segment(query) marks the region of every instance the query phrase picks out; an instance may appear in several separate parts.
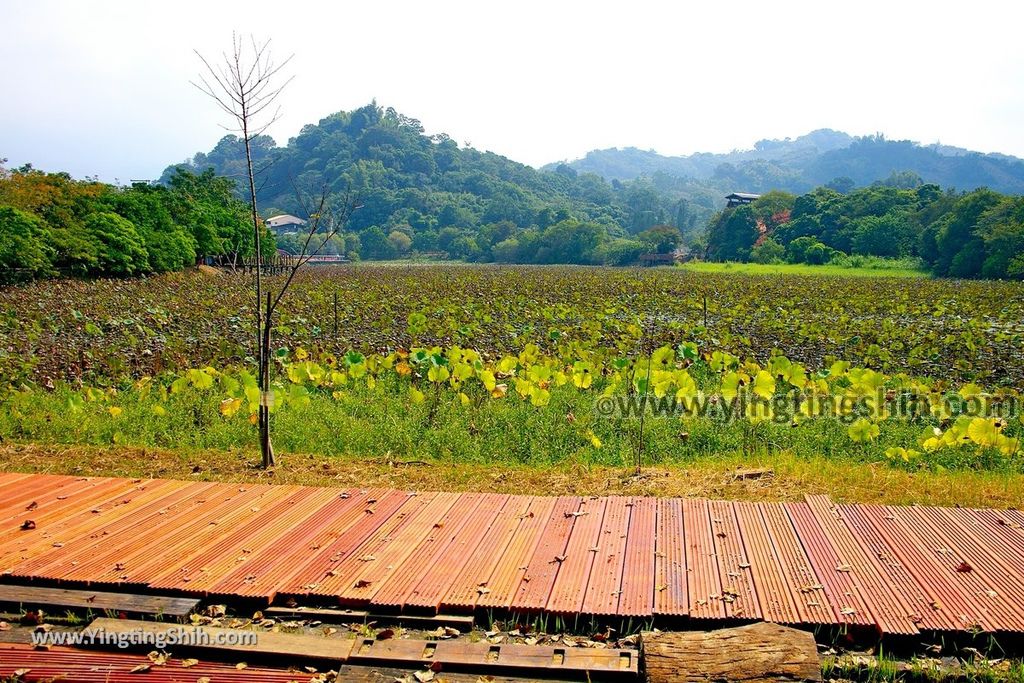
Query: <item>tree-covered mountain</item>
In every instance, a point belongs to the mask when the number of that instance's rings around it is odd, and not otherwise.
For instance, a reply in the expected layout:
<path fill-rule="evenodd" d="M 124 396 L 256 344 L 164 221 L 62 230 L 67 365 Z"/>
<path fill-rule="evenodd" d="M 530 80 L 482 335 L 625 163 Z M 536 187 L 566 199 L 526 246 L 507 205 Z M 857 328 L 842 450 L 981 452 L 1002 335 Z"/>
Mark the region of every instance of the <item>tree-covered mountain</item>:
<path fill-rule="evenodd" d="M 463 260 L 532 263 L 633 263 L 642 252 L 670 250 L 685 240 L 700 253 L 714 245 L 716 214 L 731 191 L 808 193 L 821 186 L 844 196 L 859 187 L 881 186 L 912 190 L 926 184 L 950 190 L 984 186 L 1009 194 L 1024 193 L 1024 161 L 1001 155 L 984 155 L 957 148 L 887 140 L 881 136 L 858 138 L 824 128 L 795 139 L 759 141 L 751 150 L 670 158 L 634 149 L 594 151 L 581 160 L 535 169 L 496 154 L 461 146 L 445 134 L 428 136 L 418 121 L 373 103 L 353 111 L 331 114 L 280 146 L 264 135 L 253 142 L 261 214 L 283 212 L 304 216 L 296 190 L 325 186 L 335 197 L 354 190 L 362 207 L 354 213 L 343 234 L 326 246 L 328 253 L 344 253 L 357 258 L 384 259 L 428 252 Z M 163 182 L 182 169 L 197 173 L 208 171 L 240 181 L 245 178 L 245 157 L 240 138 L 228 135 L 211 150 L 165 170 Z M 278 247 L 293 249 L 288 237 L 278 237 Z M 836 249 L 848 252 L 848 245 L 837 244 Z M 909 255 L 925 256 L 914 247 Z"/>
<path fill-rule="evenodd" d="M 303 216 L 295 190 L 325 186 L 337 197 L 352 189 L 362 206 L 350 219 L 341 249 L 364 258 L 389 258 L 411 252 L 442 252 L 454 258 L 524 262 L 619 263 L 649 249 L 636 236 L 658 225 L 671 225 L 697 234 L 721 200 L 712 190 L 684 200 L 658 184 L 666 179 L 612 180 L 564 166 L 540 171 L 493 153 L 462 147 L 446 135 L 427 136 L 418 121 L 372 103 L 354 111 L 336 113 L 305 127 L 282 147 L 266 136 L 255 139 L 254 160 L 261 213 L 266 217 L 280 211 Z M 213 168 L 216 173 L 241 181 L 245 176 L 245 157 L 240 138 L 228 135 L 211 150 L 165 170 L 163 183 L 182 167 L 197 173 Z"/>
<path fill-rule="evenodd" d="M 609 179 L 627 180 L 664 174 L 683 181 L 710 183 L 719 190 L 765 192 L 774 189 L 800 193 L 821 185 L 836 184 L 852 187 L 868 185 L 896 173 L 913 172 L 926 183 L 964 190 L 986 187 L 1001 193 L 1024 194 L 1024 161 L 1003 154 L 984 154 L 960 148 L 936 144 L 924 146 L 913 142 L 889 140 L 880 135 L 855 138 L 841 132 L 821 129 L 793 139 L 758 141 L 752 149 L 719 154 L 699 153 L 687 156 L 670 157 L 634 148 L 594 150 L 581 159 L 564 164 L 578 171 L 595 173 Z"/>

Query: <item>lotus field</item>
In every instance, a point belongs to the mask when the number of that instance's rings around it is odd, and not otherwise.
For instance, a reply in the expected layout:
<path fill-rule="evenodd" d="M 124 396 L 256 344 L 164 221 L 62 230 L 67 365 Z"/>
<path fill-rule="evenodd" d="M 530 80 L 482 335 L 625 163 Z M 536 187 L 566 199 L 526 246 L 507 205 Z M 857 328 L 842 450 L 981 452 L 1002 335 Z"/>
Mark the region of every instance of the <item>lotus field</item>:
<path fill-rule="evenodd" d="M 1022 472 L 1020 391 L 1024 377 L 1024 285 L 1000 282 L 698 273 L 679 269 L 631 270 L 578 267 L 355 266 L 309 268 L 301 273 L 273 330 L 275 367 L 271 407 L 278 451 L 360 457 L 387 455 L 398 461 L 636 464 L 672 464 L 711 458 L 786 453 L 796 458 L 821 456 L 902 469 L 984 469 Z M 0 437 L 10 441 L 189 448 L 252 448 L 259 394 L 254 377 L 251 277 L 190 272 L 138 280 L 43 282 L 0 290 Z"/>

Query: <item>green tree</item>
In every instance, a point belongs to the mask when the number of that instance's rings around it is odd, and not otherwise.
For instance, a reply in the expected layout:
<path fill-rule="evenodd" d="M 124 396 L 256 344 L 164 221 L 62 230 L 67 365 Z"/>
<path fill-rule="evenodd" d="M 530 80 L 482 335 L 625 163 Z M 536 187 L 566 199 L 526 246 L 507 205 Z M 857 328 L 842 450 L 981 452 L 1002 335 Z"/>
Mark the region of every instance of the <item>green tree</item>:
<path fill-rule="evenodd" d="M 980 189 L 965 195 L 958 200 L 950 212 L 938 220 L 935 239 L 936 243 L 937 258 L 934 267 L 938 275 L 951 275 L 957 277 L 970 277 L 979 275 L 985 259 L 983 240 L 975 234 L 975 230 L 982 215 L 1001 201 L 1001 196 L 987 189 Z"/>
<path fill-rule="evenodd" d="M 130 221 L 112 212 L 95 212 L 86 217 L 84 225 L 86 232 L 99 242 L 101 248 L 97 255 L 99 273 L 125 276 L 143 273 L 149 271 L 149 262 L 144 240 Z"/>
<path fill-rule="evenodd" d="M 53 273 L 52 263 L 55 253 L 52 244 L 53 235 L 43 221 L 30 213 L 6 206 L 0 206 L 0 284 L 46 276 Z"/>
<path fill-rule="evenodd" d="M 400 256 L 408 253 L 412 245 L 412 239 L 404 232 L 398 230 L 394 230 L 389 233 L 387 239 L 393 252 Z"/>
<path fill-rule="evenodd" d="M 380 227 L 374 226 L 360 234 L 361 247 L 360 254 L 362 258 L 376 260 L 385 260 L 394 258 L 394 250 L 383 231 Z"/>
<path fill-rule="evenodd" d="M 766 264 L 782 262 L 786 255 L 786 248 L 770 237 L 765 239 L 751 250 L 751 262 Z"/>
<path fill-rule="evenodd" d="M 640 233 L 636 236 L 638 240 L 648 245 L 648 248 L 655 253 L 664 254 L 670 253 L 680 246 L 682 242 L 682 235 L 676 227 L 665 225 L 659 225 L 648 229 Z"/>
<path fill-rule="evenodd" d="M 495 262 L 502 263 L 517 263 L 519 258 L 519 241 L 515 238 L 508 238 L 493 245 L 492 250 L 492 256 Z"/>
<path fill-rule="evenodd" d="M 760 236 L 754 211 L 749 204 L 741 207 L 724 210 L 710 223 L 707 236 L 708 254 L 713 260 L 724 261 L 745 261 L 749 259 L 752 248 Z"/>

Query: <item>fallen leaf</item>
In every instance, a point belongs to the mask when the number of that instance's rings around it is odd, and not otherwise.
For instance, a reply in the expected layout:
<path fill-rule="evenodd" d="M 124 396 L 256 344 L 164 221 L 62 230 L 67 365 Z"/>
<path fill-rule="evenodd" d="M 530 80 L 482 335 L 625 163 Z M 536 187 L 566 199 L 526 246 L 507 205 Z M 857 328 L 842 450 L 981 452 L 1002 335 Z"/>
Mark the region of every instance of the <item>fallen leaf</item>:
<path fill-rule="evenodd" d="M 246 662 L 240 662 L 235 665 L 236 670 L 242 670 L 246 669 L 248 665 L 247 664 Z"/>
<path fill-rule="evenodd" d="M 167 653 L 156 651 L 151 651 L 147 656 L 151 663 L 157 666 L 161 666 L 165 665 L 169 657 Z"/>
<path fill-rule="evenodd" d="M 25 511 L 31 511 L 35 510 L 38 506 L 38 504 L 36 501 L 32 501 L 25 509 L 27 510 Z"/>
<path fill-rule="evenodd" d="M 151 671 L 152 665 L 150 664 L 140 664 L 131 669 L 128 673 L 147 673 Z"/>
<path fill-rule="evenodd" d="M 960 573 L 968 573 L 973 571 L 973 567 L 965 561 L 961 561 L 956 567 L 956 571 Z"/>
<path fill-rule="evenodd" d="M 25 520 L 20 527 L 22 531 L 32 530 L 36 528 L 36 523 L 32 520 Z"/>
<path fill-rule="evenodd" d="M 198 659 L 188 658 L 181 660 L 181 666 L 184 668 L 189 668 L 194 666 L 198 664 Z"/>
<path fill-rule="evenodd" d="M 376 634 L 376 640 L 382 641 L 390 639 L 394 637 L 395 633 L 393 629 L 387 628 L 388 629 L 383 629 Z"/>
<path fill-rule="evenodd" d="M 849 572 L 853 569 L 851 565 L 847 564 L 842 564 L 836 567 L 836 572 Z"/>

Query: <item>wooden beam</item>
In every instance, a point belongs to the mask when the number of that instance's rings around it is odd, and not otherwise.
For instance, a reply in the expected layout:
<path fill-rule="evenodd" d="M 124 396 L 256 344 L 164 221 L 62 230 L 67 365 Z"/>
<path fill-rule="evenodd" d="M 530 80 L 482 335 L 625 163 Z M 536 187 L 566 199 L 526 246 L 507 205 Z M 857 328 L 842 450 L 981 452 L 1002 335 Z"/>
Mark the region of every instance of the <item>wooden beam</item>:
<path fill-rule="evenodd" d="M 674 681 L 688 681 L 703 683 L 710 681 L 728 681 L 738 683 L 789 683 L 822 681 L 821 665 L 814 639 L 810 633 L 770 623 L 758 623 L 747 626 L 706 631 L 642 633 L 642 654 L 648 682 L 655 683 Z"/>
<path fill-rule="evenodd" d="M 198 652 L 239 661 L 268 659 L 275 662 L 284 661 L 298 663 L 311 662 L 330 663 L 334 669 L 347 659 L 354 640 L 343 635 L 335 636 L 277 633 L 273 632 L 159 623 L 133 620 L 100 618 L 95 620 L 84 631 L 95 634 L 91 645 L 105 649 L 122 649 L 153 650 L 159 638 L 176 652 Z M 241 636 L 254 637 L 250 643 L 240 640 Z M 129 643 L 129 648 L 121 648 L 119 642 Z"/>
<path fill-rule="evenodd" d="M 473 643 L 462 640 L 422 640 L 357 638 L 347 663 L 361 665 L 400 666 L 416 668 L 434 665 L 445 671 L 461 671 L 482 674 L 533 675 L 538 677 L 567 676 L 590 680 L 636 681 L 638 676 L 639 659 L 637 650 L 615 649 L 598 649 L 543 645 Z"/>
<path fill-rule="evenodd" d="M 159 615 L 176 620 L 187 616 L 198 606 L 199 600 L 191 598 L 66 589 L 0 584 L 0 605 L 12 606 L 16 609 L 35 610 L 42 609 L 47 612 L 89 610 L 100 613 L 107 611 L 122 612 L 129 616 L 148 615 Z"/>

